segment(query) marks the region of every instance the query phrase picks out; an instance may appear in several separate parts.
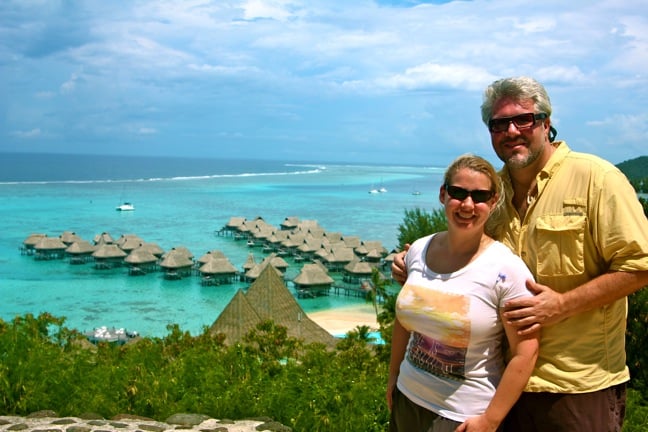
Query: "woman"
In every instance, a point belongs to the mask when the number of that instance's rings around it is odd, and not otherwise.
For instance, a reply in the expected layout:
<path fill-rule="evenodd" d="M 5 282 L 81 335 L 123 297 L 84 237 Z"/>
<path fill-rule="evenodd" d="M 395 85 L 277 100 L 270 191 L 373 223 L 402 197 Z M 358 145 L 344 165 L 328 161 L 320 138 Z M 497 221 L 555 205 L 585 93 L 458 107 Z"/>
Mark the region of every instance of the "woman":
<path fill-rule="evenodd" d="M 527 383 L 538 354 L 538 333 L 521 337 L 501 318 L 502 306 L 507 300 L 530 295 L 525 286 L 525 281 L 533 278 L 524 263 L 505 246 L 485 234 L 484 227 L 491 212 L 496 211 L 501 193 L 501 187 L 496 171 L 485 159 L 471 155 L 464 155 L 455 160 L 447 170 L 439 194 L 448 222 L 448 230 L 424 237 L 414 242 L 406 254 L 408 277 L 397 299 L 393 336 L 387 399 L 391 411 L 390 432 L 451 432 L 496 431 Z M 508 347 L 511 356 L 505 364 L 504 353 Z"/>

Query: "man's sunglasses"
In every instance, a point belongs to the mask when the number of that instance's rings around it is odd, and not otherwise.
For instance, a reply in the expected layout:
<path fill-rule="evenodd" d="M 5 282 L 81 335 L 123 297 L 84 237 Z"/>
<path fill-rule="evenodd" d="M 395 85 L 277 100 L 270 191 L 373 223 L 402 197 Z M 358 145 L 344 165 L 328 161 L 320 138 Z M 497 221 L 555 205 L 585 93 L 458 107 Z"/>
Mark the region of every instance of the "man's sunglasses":
<path fill-rule="evenodd" d="M 445 184 L 445 188 L 448 194 L 451 198 L 456 199 L 460 201 L 464 201 L 469 195 L 475 203 L 484 203 L 490 200 L 493 196 L 494 192 L 490 190 L 469 190 L 456 186 Z"/>
<path fill-rule="evenodd" d="M 531 128 L 535 125 L 537 120 L 544 120 L 549 116 L 545 113 L 524 113 L 516 116 L 492 119 L 489 120 L 488 124 L 489 132 L 498 133 L 507 131 L 512 122 L 518 130 L 522 130 Z"/>

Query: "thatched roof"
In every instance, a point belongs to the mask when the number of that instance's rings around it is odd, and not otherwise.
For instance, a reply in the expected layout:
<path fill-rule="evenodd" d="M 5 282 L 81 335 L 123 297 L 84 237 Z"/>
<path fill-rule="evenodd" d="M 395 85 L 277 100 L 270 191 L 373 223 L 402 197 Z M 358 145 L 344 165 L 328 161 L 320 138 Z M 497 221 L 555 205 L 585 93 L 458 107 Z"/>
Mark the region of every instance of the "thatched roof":
<path fill-rule="evenodd" d="M 355 248 L 361 245 L 361 241 L 360 237 L 356 236 L 343 236 L 342 240 L 347 247 Z"/>
<path fill-rule="evenodd" d="M 299 223 L 299 218 L 294 216 L 290 217 L 286 217 L 282 223 L 280 225 L 281 228 L 285 230 L 291 230 L 297 227 Z"/>
<path fill-rule="evenodd" d="M 212 250 L 207 252 L 198 259 L 198 263 L 204 264 L 213 259 L 221 259 L 226 258 L 225 254 L 221 251 L 217 250 Z"/>
<path fill-rule="evenodd" d="M 227 228 L 234 229 L 238 229 L 241 225 L 245 223 L 246 219 L 242 217 L 231 217 L 227 224 L 226 225 Z"/>
<path fill-rule="evenodd" d="M 279 277 L 282 277 L 283 274 L 281 270 L 276 268 L 272 264 L 272 260 L 267 257 L 260 263 L 255 264 L 252 268 L 245 272 L 245 277 L 252 280 L 256 280 L 265 269 L 266 267 L 270 267 L 276 272 Z"/>
<path fill-rule="evenodd" d="M 344 270 L 351 274 L 358 275 L 362 275 L 371 276 L 373 268 L 370 263 L 356 259 L 344 266 Z"/>
<path fill-rule="evenodd" d="M 257 264 L 255 260 L 253 253 L 249 253 L 245 262 L 242 267 L 245 272 L 246 272 L 251 269 Z"/>
<path fill-rule="evenodd" d="M 352 248 L 344 247 L 336 247 L 331 249 L 329 254 L 325 259 L 330 263 L 348 263 L 357 258 Z"/>
<path fill-rule="evenodd" d="M 324 329 L 311 320 L 303 310 L 277 273 L 273 271 L 271 266 L 266 266 L 255 282 L 250 287 L 245 295 L 239 291 L 211 327 L 210 333 L 225 333 L 228 343 L 235 343 L 250 329 L 263 320 L 271 320 L 276 324 L 286 327 L 289 336 L 304 340 L 306 343 L 318 342 L 330 347 L 336 346 L 336 339 Z"/>
<path fill-rule="evenodd" d="M 62 242 L 60 238 L 48 237 L 43 237 L 34 245 L 34 249 L 39 250 L 65 250 L 68 246 Z"/>
<path fill-rule="evenodd" d="M 137 249 L 143 246 L 144 244 L 144 240 L 136 236 L 129 236 L 131 237 L 126 237 L 126 238 L 123 242 L 119 243 L 120 242 L 117 243 L 122 250 L 129 252 L 135 249 Z"/>
<path fill-rule="evenodd" d="M 114 239 L 113 238 L 109 233 L 105 232 L 99 234 L 94 237 L 94 242 L 96 245 L 101 244 L 110 244 L 114 243 Z"/>
<path fill-rule="evenodd" d="M 92 254 L 93 257 L 100 259 L 119 258 L 127 256 L 127 253 L 121 249 L 115 244 L 101 244 Z"/>
<path fill-rule="evenodd" d="M 22 243 L 26 246 L 33 246 L 39 242 L 42 238 L 47 237 L 47 235 L 43 233 L 31 233 Z"/>
<path fill-rule="evenodd" d="M 151 242 L 147 242 L 143 244 L 137 249 L 147 250 L 145 251 L 147 251 L 154 255 L 159 257 L 163 255 L 164 254 L 164 250 L 156 243 Z"/>
<path fill-rule="evenodd" d="M 245 335 L 251 330 L 255 328 L 262 320 L 249 302 L 241 289 L 239 289 L 215 321 L 210 328 L 210 334 L 214 334 L 223 333 L 226 337 L 225 344 L 234 344 L 242 340 Z"/>
<path fill-rule="evenodd" d="M 168 257 L 170 255 L 184 256 L 186 258 L 192 260 L 194 256 L 193 255 L 193 254 L 187 247 L 183 246 L 176 246 L 171 249 L 164 254 L 163 257 L 164 258 Z"/>
<path fill-rule="evenodd" d="M 159 258 L 147 250 L 140 247 L 141 248 L 134 249 L 130 252 L 128 256 L 124 260 L 125 262 L 131 264 L 143 264 L 156 262 Z"/>
<path fill-rule="evenodd" d="M 378 241 L 363 241 L 362 244 L 366 249 L 368 253 L 370 251 L 373 249 L 377 250 L 382 256 L 387 255 L 388 251 L 387 250 L 382 244 L 382 242 Z"/>
<path fill-rule="evenodd" d="M 95 246 L 84 240 L 80 240 L 74 242 L 66 248 L 66 252 L 70 254 L 77 255 L 90 254 L 96 250 L 96 246 Z"/>
<path fill-rule="evenodd" d="M 202 274 L 210 274 L 214 275 L 219 274 L 233 274 L 237 273 L 236 267 L 232 265 L 230 261 L 226 258 L 213 258 L 201 266 L 199 270 Z"/>
<path fill-rule="evenodd" d="M 334 283 L 334 279 L 328 275 L 327 269 L 318 263 L 313 264 L 305 264 L 298 275 L 294 278 L 293 282 L 298 285 L 303 286 L 312 286 L 316 285 L 319 286 Z"/>
<path fill-rule="evenodd" d="M 74 232 L 70 231 L 64 231 L 59 237 L 62 241 L 68 245 L 70 245 L 75 242 L 80 241 L 83 239 Z"/>
<path fill-rule="evenodd" d="M 182 268 L 189 267 L 193 266 L 193 260 L 183 251 L 173 250 L 166 254 L 160 263 L 160 267 L 168 269 L 177 269 Z"/>

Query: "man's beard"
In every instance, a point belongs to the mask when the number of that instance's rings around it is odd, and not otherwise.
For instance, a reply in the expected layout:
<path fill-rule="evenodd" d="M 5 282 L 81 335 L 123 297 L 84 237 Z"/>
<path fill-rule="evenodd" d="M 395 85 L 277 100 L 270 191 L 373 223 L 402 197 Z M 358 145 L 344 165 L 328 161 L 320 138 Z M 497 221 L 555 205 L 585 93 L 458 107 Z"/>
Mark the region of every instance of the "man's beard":
<path fill-rule="evenodd" d="M 526 147 L 528 151 L 526 155 L 518 154 L 513 154 L 507 159 L 501 155 L 500 158 L 510 169 L 520 169 L 528 167 L 532 164 L 542 155 L 544 149 L 543 145 L 535 149 L 531 146 Z"/>

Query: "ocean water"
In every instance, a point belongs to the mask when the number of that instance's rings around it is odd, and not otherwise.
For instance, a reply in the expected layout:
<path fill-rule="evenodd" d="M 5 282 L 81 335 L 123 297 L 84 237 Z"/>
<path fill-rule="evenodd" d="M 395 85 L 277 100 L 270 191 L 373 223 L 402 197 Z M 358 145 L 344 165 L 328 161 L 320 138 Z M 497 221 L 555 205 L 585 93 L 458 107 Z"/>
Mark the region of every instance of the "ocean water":
<path fill-rule="evenodd" d="M 420 207 L 428 210 L 439 207 L 438 194 L 444 167 L 346 165 L 247 160 L 227 160 L 40 154 L 0 154 L 0 319 L 7 320 L 26 313 L 48 312 L 66 318 L 66 326 L 84 331 L 103 325 L 128 328 L 146 336 L 165 336 L 169 324 L 178 324 L 182 330 L 197 334 L 214 321 L 238 289 L 248 284 L 202 286 L 198 276 L 176 280 L 165 280 L 162 273 L 152 273 L 142 276 L 128 276 L 126 268 L 96 270 L 93 264 L 73 265 L 64 260 L 41 261 L 19 253 L 21 244 L 31 233 L 44 233 L 53 238 L 69 230 L 91 242 L 96 235 L 106 232 L 116 239 L 125 234 L 136 234 L 147 242 L 155 242 L 165 250 L 180 246 L 188 248 L 196 258 L 211 250 L 221 250 L 236 268 L 241 268 L 249 253 L 254 253 L 257 263 L 266 255 L 261 250 L 248 248 L 244 242 L 214 234 L 233 217 L 261 218 L 277 227 L 287 217 L 318 221 L 326 230 L 367 240 L 379 240 L 389 251 L 397 245 L 398 225 L 402 222 L 405 209 Z M 365 302 L 359 298 L 332 295 L 313 299 L 297 299 L 307 312 L 332 309 Z M 137 209 L 132 212 L 117 212 L 114 207 L 126 201 L 132 202 Z M 299 264 L 289 261 L 288 280 L 299 273 Z M 370 195 L 369 189 L 385 187 L 387 192 Z"/>

